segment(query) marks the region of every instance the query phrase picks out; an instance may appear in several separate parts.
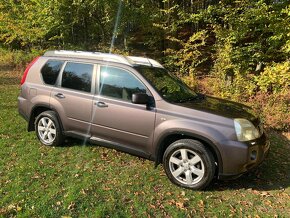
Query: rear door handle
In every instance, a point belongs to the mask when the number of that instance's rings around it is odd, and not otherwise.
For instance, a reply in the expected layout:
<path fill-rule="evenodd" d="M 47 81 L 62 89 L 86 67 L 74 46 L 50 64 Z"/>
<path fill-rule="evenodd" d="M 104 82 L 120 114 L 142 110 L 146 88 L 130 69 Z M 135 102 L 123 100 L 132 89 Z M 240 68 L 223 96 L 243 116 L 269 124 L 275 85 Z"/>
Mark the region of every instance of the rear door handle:
<path fill-rule="evenodd" d="M 104 102 L 99 101 L 94 103 L 96 104 L 94 105 L 98 105 L 97 106 L 102 108 L 107 107 L 109 106 Z"/>
<path fill-rule="evenodd" d="M 58 93 L 54 95 L 57 96 L 55 97 L 62 99 L 66 97 L 61 93 Z"/>

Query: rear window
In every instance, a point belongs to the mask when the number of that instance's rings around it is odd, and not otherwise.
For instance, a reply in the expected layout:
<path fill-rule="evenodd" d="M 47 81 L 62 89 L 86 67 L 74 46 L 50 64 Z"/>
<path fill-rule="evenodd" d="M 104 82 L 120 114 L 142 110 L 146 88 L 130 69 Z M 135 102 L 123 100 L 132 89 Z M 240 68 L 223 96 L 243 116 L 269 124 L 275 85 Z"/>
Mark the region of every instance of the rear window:
<path fill-rule="evenodd" d="M 64 62 L 65 61 L 54 60 L 50 60 L 46 62 L 46 63 L 41 70 L 42 77 L 45 84 L 51 85 L 55 85 L 57 78 Z"/>
<path fill-rule="evenodd" d="M 93 65 L 91 64 L 74 63 L 68 62 L 70 63 L 67 63 L 64 69 L 62 77 L 62 87 L 77 90 L 86 92 L 90 92 L 91 90 L 91 86 L 93 70 Z"/>

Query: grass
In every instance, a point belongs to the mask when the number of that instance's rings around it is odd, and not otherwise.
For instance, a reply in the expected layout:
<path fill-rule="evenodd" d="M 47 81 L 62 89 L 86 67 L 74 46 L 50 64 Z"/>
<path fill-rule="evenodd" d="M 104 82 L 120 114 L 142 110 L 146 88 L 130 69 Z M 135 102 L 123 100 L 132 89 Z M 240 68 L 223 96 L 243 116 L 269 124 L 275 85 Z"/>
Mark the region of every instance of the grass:
<path fill-rule="evenodd" d="M 271 152 L 263 164 L 254 171 L 233 181 L 214 181 L 207 191 L 193 191 L 180 188 L 170 183 L 161 166 L 155 168 L 152 162 L 112 150 L 92 145 L 82 146 L 82 141 L 70 140 L 63 147 L 47 147 L 40 144 L 33 132 L 26 132 L 27 124 L 17 113 L 17 97 L 21 72 L 6 67 L 0 67 L 0 217 L 125 217 L 184 217 L 188 216 L 201 217 L 221 217 L 225 216 L 246 217 L 289 217 L 290 211 L 290 150 L 289 141 L 279 133 L 269 132 L 271 143 Z"/>

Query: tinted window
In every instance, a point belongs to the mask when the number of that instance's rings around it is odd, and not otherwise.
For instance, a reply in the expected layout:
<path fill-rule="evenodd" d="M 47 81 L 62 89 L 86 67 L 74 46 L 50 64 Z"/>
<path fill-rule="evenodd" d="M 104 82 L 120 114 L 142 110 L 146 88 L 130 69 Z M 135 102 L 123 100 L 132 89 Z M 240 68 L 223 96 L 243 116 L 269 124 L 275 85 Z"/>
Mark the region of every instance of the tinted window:
<path fill-rule="evenodd" d="M 137 93 L 146 93 L 146 89 L 144 85 L 134 76 L 130 73 L 124 70 L 116 68 L 110 67 L 101 67 L 100 89 L 100 94 L 106 96 L 124 100 L 127 101 L 131 101 L 132 97 L 132 94 Z"/>
<path fill-rule="evenodd" d="M 59 73 L 64 62 L 63 61 L 53 60 L 49 60 L 43 67 L 41 70 L 41 72 L 43 80 L 46 84 L 53 85 L 55 84 Z"/>
<path fill-rule="evenodd" d="M 91 90 L 91 84 L 93 69 L 93 65 L 89 64 L 73 63 L 67 63 L 64 70 L 62 77 L 62 87 L 88 92 L 92 91 Z"/>

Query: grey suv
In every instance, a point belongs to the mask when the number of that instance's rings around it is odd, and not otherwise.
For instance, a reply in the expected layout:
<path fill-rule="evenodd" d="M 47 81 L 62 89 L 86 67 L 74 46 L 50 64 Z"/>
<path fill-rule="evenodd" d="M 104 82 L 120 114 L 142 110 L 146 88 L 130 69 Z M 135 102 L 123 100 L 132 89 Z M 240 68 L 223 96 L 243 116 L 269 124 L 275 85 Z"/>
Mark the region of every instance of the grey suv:
<path fill-rule="evenodd" d="M 202 189 L 209 185 L 215 176 L 220 179 L 236 177 L 261 163 L 269 149 L 269 145 L 266 139 L 261 122 L 247 106 L 240 104 L 200 94 L 194 92 L 176 77 L 172 75 L 157 62 L 147 58 L 90 52 L 64 51 L 48 51 L 42 56 L 35 59 L 25 70 L 21 83 L 21 92 L 18 98 L 19 112 L 28 122 L 28 131 L 36 131 L 36 135 L 43 144 L 53 146 L 62 145 L 65 136 L 75 137 L 88 140 L 93 143 L 123 151 L 155 161 L 156 165 L 162 163 L 168 177 L 173 183 L 186 188 L 197 189 Z"/>

